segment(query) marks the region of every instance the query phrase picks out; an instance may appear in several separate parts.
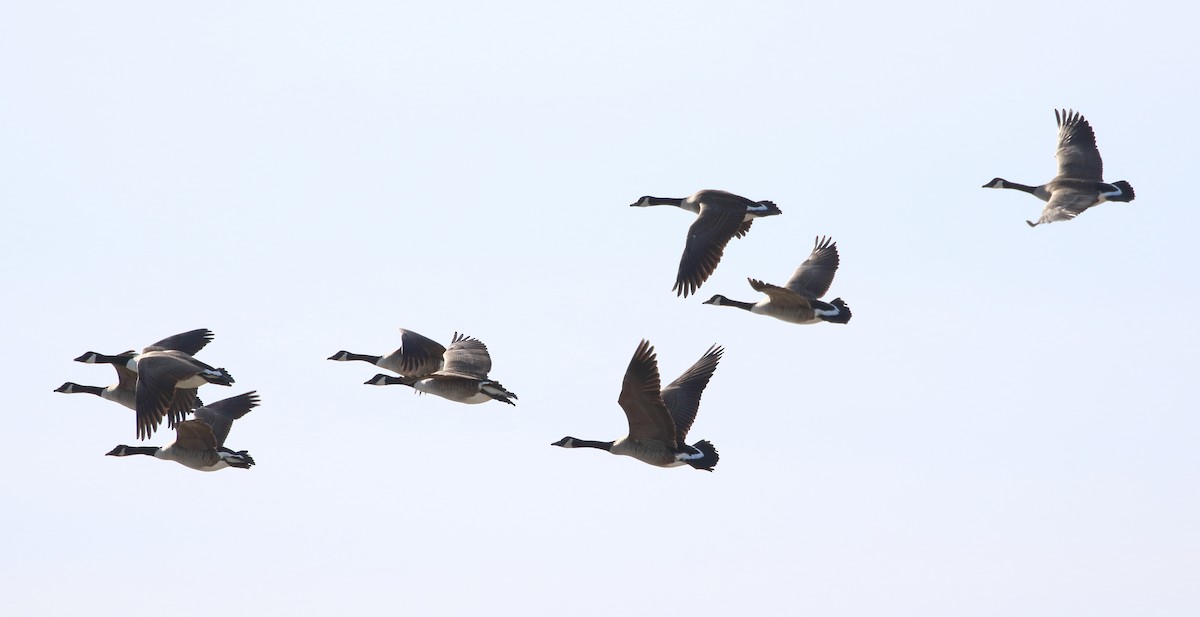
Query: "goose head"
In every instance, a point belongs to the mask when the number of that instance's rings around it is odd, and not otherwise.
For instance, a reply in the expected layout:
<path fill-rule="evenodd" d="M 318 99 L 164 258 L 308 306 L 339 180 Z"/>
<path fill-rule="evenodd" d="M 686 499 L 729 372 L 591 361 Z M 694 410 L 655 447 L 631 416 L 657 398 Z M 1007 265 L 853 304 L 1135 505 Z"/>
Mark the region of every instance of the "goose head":
<path fill-rule="evenodd" d="M 655 204 L 650 203 L 654 199 L 650 196 L 641 196 L 637 201 L 630 205 L 630 207 L 647 207 Z"/>
<path fill-rule="evenodd" d="M 728 302 L 728 298 L 722 295 L 718 294 L 708 300 L 702 303 L 705 304 L 718 305 L 722 305 Z"/>
<path fill-rule="evenodd" d="M 346 361 L 350 360 L 350 352 L 342 350 L 327 358 L 328 360 L 341 361 Z"/>
<path fill-rule="evenodd" d="M 576 438 L 567 436 L 549 445 L 562 447 L 567 448 L 571 448 L 575 447 Z"/>
<path fill-rule="evenodd" d="M 988 183 L 982 186 L 981 188 L 1006 188 L 1006 180 L 997 177 Z"/>

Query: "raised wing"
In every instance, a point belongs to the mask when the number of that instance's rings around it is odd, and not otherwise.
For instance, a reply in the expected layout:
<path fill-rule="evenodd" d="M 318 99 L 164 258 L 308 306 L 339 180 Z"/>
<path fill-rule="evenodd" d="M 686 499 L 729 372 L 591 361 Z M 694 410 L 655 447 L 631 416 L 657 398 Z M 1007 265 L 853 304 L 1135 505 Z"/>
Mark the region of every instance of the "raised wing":
<path fill-rule="evenodd" d="M 401 347 L 398 351 L 401 358 L 396 368 L 398 373 L 407 377 L 419 377 L 428 375 L 442 368 L 443 356 L 447 349 L 439 343 L 413 331 L 400 329 L 401 337 Z"/>
<path fill-rule="evenodd" d="M 1103 174 L 1102 160 L 1097 148 L 1094 133 L 1088 122 L 1077 112 L 1069 110 L 1055 111 L 1056 118 L 1059 128 L 1058 144 L 1056 154 L 1059 178 L 1067 177 L 1071 178 L 1101 181 Z"/>
<path fill-rule="evenodd" d="M 697 413 L 701 397 L 722 356 L 724 349 L 715 344 L 694 364 L 678 378 L 662 390 L 661 397 L 675 424 L 677 440 L 679 444 L 683 444 Z"/>
<path fill-rule="evenodd" d="M 194 418 L 209 425 L 216 441 L 216 446 L 223 446 L 232 426 L 232 422 L 244 416 L 252 409 L 260 404 L 260 400 L 255 391 L 242 394 L 221 400 L 196 410 Z"/>
<path fill-rule="evenodd" d="M 143 352 L 173 350 L 181 351 L 193 356 L 206 346 L 215 336 L 211 330 L 205 329 L 197 329 L 167 337 L 145 348 Z"/>
<path fill-rule="evenodd" d="M 455 333 L 450 346 L 443 356 L 444 360 L 443 368 L 436 372 L 443 375 L 459 376 L 476 379 L 486 378 L 492 367 L 492 363 L 486 347 L 481 341 L 468 336 Z"/>
<path fill-rule="evenodd" d="M 807 259 L 798 267 L 784 287 L 807 299 L 818 299 L 825 295 L 832 283 L 840 262 L 836 244 L 829 237 L 818 237 L 814 242 L 814 248 Z"/>
<path fill-rule="evenodd" d="M 650 439 L 657 440 L 672 447 L 677 447 L 675 425 L 663 400 L 660 388 L 661 384 L 654 348 L 644 339 L 638 347 L 626 371 L 618 401 L 627 416 L 629 428 L 629 437 L 633 439 Z"/>

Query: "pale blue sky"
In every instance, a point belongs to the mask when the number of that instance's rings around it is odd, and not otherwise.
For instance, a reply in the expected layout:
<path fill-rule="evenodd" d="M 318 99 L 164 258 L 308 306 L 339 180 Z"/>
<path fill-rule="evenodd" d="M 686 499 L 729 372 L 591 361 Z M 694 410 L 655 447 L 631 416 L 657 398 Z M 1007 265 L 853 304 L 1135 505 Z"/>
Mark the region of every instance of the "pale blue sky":
<path fill-rule="evenodd" d="M 1194 9 L 1175 3 L 969 3 L 607 2 L 599 3 L 37 2 L 0 7 L 0 200 L 5 204 L 7 443 L 0 548 L 0 613 L 31 615 L 211 614 L 609 615 L 612 611 L 845 616 L 1200 615 L 1200 427 L 1193 393 L 1197 371 L 1196 110 L 1200 105 Z M 104 458 L 113 445 L 136 442 L 132 413 L 100 399 L 52 393 L 64 381 L 107 386 L 114 372 L 70 361 L 85 350 L 113 353 L 200 326 L 217 332 L 199 358 L 233 372 L 235 387 L 201 389 L 206 401 L 257 389 L 263 405 L 235 424 L 227 444 L 253 453 L 257 467 L 206 474 L 147 458 Z M 627 429 L 616 399 L 628 360 L 642 337 L 656 345 L 664 379 L 673 379 L 715 342 L 728 349 L 705 394 L 691 437 L 711 439 L 723 456 L 715 473 L 653 468 L 628 458 L 549 447 L 560 436 L 613 440 Z M 493 376 L 521 397 L 518 406 L 461 404 L 363 384 L 376 367 L 326 361 L 337 350 L 382 354 L 398 346 L 400 326 L 446 342 L 455 330 L 483 339 L 493 353 Z M 1054 176 L 1055 108 L 1077 108 L 1094 126 L 1109 180 L 1130 180 L 1137 201 L 1102 205 L 1071 222 L 1029 229 L 1042 203 L 1021 193 L 980 189 L 993 176 L 1036 185 Z M 775 201 L 783 211 L 733 243 L 695 299 L 670 292 L 691 215 L 673 209 L 629 209 L 639 195 L 684 196 L 707 187 Z M 700 304 L 713 293 L 754 300 L 746 276 L 784 282 L 820 234 L 837 240 L 843 263 L 831 290 L 855 311 L 850 325 L 799 326 Z"/>

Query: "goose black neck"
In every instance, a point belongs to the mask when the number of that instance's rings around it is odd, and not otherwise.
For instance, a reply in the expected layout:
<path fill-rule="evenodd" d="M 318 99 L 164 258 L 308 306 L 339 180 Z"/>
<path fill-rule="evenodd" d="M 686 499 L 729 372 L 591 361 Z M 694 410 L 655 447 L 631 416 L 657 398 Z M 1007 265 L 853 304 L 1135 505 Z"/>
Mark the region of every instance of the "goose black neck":
<path fill-rule="evenodd" d="M 1006 180 L 1003 188 L 1019 190 L 1027 193 L 1034 194 L 1037 188 L 1035 187 L 1007 181 Z"/>
<path fill-rule="evenodd" d="M 347 353 L 345 359 L 353 361 L 362 361 L 375 364 L 381 359 L 381 356 L 350 353 Z"/>
<path fill-rule="evenodd" d="M 648 205 L 657 206 L 666 205 L 680 207 L 686 199 L 683 198 L 650 197 L 649 197 L 647 199 Z"/>
<path fill-rule="evenodd" d="M 720 306 L 730 306 L 749 311 L 754 307 L 754 303 L 739 301 L 723 297 Z"/>
<path fill-rule="evenodd" d="M 145 455 L 154 456 L 159 449 L 159 448 L 151 446 L 126 446 L 124 449 L 124 455 Z"/>
<path fill-rule="evenodd" d="M 614 443 L 611 441 L 597 441 L 574 439 L 571 447 L 585 447 L 601 449 L 609 452 Z"/>

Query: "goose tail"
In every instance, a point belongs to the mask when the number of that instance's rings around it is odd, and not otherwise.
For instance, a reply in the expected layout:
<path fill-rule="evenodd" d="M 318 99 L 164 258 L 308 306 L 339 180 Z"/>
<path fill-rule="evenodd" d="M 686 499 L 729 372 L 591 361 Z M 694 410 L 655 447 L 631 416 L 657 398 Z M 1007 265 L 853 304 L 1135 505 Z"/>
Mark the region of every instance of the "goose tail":
<path fill-rule="evenodd" d="M 513 400 L 518 399 L 517 395 L 506 390 L 499 382 L 488 380 L 480 383 L 480 391 L 489 396 L 495 400 L 511 405 L 515 406 Z"/>
<path fill-rule="evenodd" d="M 1120 195 L 1108 197 L 1108 201 L 1129 202 L 1135 198 L 1135 193 L 1133 188 L 1127 181 L 1122 180 L 1112 184 L 1121 191 Z"/>
<path fill-rule="evenodd" d="M 829 303 L 838 311 L 834 314 L 830 315 L 821 315 L 822 319 L 828 322 L 834 323 L 845 324 L 851 319 L 852 314 L 849 308 L 840 297 L 834 299 Z"/>
<path fill-rule="evenodd" d="M 698 452 L 686 456 L 683 460 L 689 465 L 696 469 L 709 471 L 713 471 L 719 460 L 719 454 L 711 442 L 703 440 L 691 445 Z"/>

